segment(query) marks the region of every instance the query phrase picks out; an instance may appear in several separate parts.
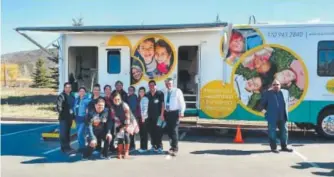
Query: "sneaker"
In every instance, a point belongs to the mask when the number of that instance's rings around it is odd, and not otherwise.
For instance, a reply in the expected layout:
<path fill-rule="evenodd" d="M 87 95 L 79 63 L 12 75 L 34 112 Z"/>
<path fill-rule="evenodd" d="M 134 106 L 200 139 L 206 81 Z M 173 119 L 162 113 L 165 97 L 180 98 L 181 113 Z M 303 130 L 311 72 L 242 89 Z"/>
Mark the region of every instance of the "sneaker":
<path fill-rule="evenodd" d="M 110 156 L 106 156 L 101 154 L 100 157 L 101 159 L 110 160 L 112 158 Z"/>
<path fill-rule="evenodd" d="M 151 147 L 149 151 L 151 152 L 155 152 L 156 150 L 156 148 L 155 147 Z"/>
<path fill-rule="evenodd" d="M 172 148 L 170 149 L 169 149 L 168 153 L 172 156 L 176 156 L 178 151 L 176 149 Z"/>
<path fill-rule="evenodd" d="M 144 149 L 143 149 L 139 149 L 138 152 L 140 153 L 144 153 L 148 151 Z"/>
<path fill-rule="evenodd" d="M 171 147 L 171 149 L 169 149 L 168 154 L 170 154 L 170 155 L 175 152 L 174 151 Z"/>
<path fill-rule="evenodd" d="M 158 148 L 157 151 L 157 153 L 161 154 L 164 153 L 163 149 L 162 148 Z"/>

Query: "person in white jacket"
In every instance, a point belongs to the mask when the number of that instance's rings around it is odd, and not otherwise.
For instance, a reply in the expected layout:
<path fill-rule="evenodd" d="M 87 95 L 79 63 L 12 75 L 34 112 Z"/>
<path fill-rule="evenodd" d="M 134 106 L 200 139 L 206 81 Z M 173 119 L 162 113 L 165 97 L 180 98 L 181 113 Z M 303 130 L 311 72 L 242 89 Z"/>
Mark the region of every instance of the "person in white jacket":
<path fill-rule="evenodd" d="M 140 149 L 137 151 L 141 153 L 148 151 L 148 130 L 147 121 L 146 121 L 148 117 L 148 105 L 149 101 L 147 97 L 145 95 L 146 91 L 144 87 L 140 87 L 138 91 L 138 102 L 137 107 L 138 106 L 136 110 L 137 110 L 136 115 L 137 121 L 139 125 L 140 143 Z"/>

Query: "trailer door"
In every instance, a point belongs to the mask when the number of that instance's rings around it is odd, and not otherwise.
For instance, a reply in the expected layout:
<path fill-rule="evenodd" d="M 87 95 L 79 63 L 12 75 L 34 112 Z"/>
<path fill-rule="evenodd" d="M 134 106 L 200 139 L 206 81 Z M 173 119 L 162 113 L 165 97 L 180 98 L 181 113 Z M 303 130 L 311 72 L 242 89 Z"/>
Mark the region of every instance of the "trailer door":
<path fill-rule="evenodd" d="M 130 51 L 129 47 L 125 46 L 115 46 L 109 47 L 110 46 L 106 47 L 100 48 L 100 55 L 99 66 L 99 81 L 102 87 L 103 86 L 107 84 L 111 85 L 114 90 L 114 85 L 117 80 L 118 82 L 118 80 L 123 82 L 123 87 L 125 88 L 129 87 L 130 83 Z"/>

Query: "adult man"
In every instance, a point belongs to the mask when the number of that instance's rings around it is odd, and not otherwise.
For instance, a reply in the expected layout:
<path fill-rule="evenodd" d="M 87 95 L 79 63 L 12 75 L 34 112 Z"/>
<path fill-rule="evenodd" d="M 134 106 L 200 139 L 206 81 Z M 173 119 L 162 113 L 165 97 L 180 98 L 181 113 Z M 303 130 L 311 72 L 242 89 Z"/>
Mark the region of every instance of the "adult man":
<path fill-rule="evenodd" d="M 184 98 L 182 91 L 178 88 L 173 87 L 173 82 L 172 78 L 169 78 L 165 80 L 165 84 L 166 88 L 164 91 L 165 99 L 165 116 L 166 124 L 168 135 L 171 140 L 171 147 L 169 151 L 169 154 L 174 155 L 178 152 L 178 134 L 179 118 L 184 116 L 184 111 L 185 113 L 186 106 Z"/>
<path fill-rule="evenodd" d="M 150 90 L 146 95 L 149 101 L 148 106 L 148 119 L 147 117 L 148 124 L 148 128 L 150 133 L 151 139 L 151 144 L 152 146 L 151 151 L 156 151 L 159 153 L 163 153 L 163 149 L 162 140 L 163 133 L 160 127 L 157 126 L 157 122 L 160 116 L 160 119 L 164 120 L 164 95 L 162 91 L 157 90 L 156 86 L 156 82 L 154 80 L 150 80 L 149 83 L 149 90 Z"/>
<path fill-rule="evenodd" d="M 287 148 L 288 134 L 288 129 L 287 125 L 288 117 L 288 102 L 289 94 L 287 90 L 281 90 L 281 86 L 279 81 L 278 80 L 274 80 L 272 84 L 272 86 L 268 91 L 263 94 L 260 105 L 261 109 L 265 109 L 265 117 L 268 122 L 268 132 L 271 150 L 272 152 L 277 153 L 278 153 L 277 149 L 276 140 L 276 128 L 278 127 L 280 131 L 280 138 L 282 151 L 292 152 L 292 149 Z"/>
<path fill-rule="evenodd" d="M 127 104 L 128 100 L 128 94 L 124 91 L 123 86 L 123 82 L 119 81 L 116 81 L 115 84 L 115 88 L 116 88 L 112 93 L 112 95 L 115 95 L 115 92 L 117 92 L 121 95 L 122 101 L 126 102 Z"/>
<path fill-rule="evenodd" d="M 114 124 L 111 118 L 110 109 L 106 108 L 105 105 L 105 101 L 103 98 L 99 98 L 96 102 L 95 105 L 95 109 L 91 110 L 88 114 L 86 121 L 86 125 L 88 128 L 88 136 L 89 134 L 88 142 L 89 142 L 87 147 L 83 156 L 84 160 L 91 156 L 94 150 L 98 145 L 98 141 L 104 142 L 104 144 L 101 156 L 103 157 L 101 158 L 108 158 L 108 153 L 110 145 L 112 138 L 112 133 Z"/>
<path fill-rule="evenodd" d="M 74 121 L 73 106 L 74 102 L 74 98 L 71 94 L 72 88 L 71 84 L 67 81 L 64 85 L 64 91 L 57 97 L 57 101 L 56 108 L 59 114 L 58 120 L 59 120 L 60 137 L 60 141 L 61 147 L 62 152 L 67 153 L 69 154 L 74 152 L 74 151 L 70 146 L 70 132 L 72 124 L 73 119 Z"/>

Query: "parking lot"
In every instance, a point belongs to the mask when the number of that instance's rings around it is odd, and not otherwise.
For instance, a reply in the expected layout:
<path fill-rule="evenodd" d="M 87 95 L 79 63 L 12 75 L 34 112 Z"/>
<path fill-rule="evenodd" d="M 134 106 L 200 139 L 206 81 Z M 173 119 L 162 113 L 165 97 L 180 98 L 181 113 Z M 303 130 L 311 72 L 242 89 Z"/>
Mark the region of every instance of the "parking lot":
<path fill-rule="evenodd" d="M 60 152 L 58 141 L 43 141 L 41 138 L 41 133 L 51 130 L 58 126 L 56 124 L 36 123 L 10 123 L 2 122 L 1 127 L 2 176 L 18 177 L 25 176 L 41 177 L 50 176 L 92 176 L 105 175 L 108 173 L 113 176 L 120 176 L 125 177 L 129 176 L 190 177 L 240 176 L 293 177 L 324 176 L 334 176 L 334 141 L 325 140 L 317 136 L 310 132 L 305 135 L 301 132 L 290 132 L 290 141 L 291 147 L 295 150 L 293 153 L 281 152 L 278 154 L 270 153 L 265 132 L 261 131 L 242 131 L 245 142 L 240 144 L 233 143 L 233 139 L 235 135 L 235 130 L 231 130 L 222 135 L 214 134 L 212 130 L 199 129 L 183 130 L 180 131 L 180 151 L 177 157 L 171 157 L 165 154 L 138 154 L 132 151 L 132 157 L 128 160 L 119 160 L 115 158 L 109 160 L 97 159 L 93 161 L 81 161 L 80 156 L 68 157 Z M 164 136 L 164 146 L 166 150 L 169 148 L 167 136 Z M 75 149 L 77 144 L 75 140 L 71 142 Z M 138 148 L 139 142 L 137 137 L 137 146 Z"/>

